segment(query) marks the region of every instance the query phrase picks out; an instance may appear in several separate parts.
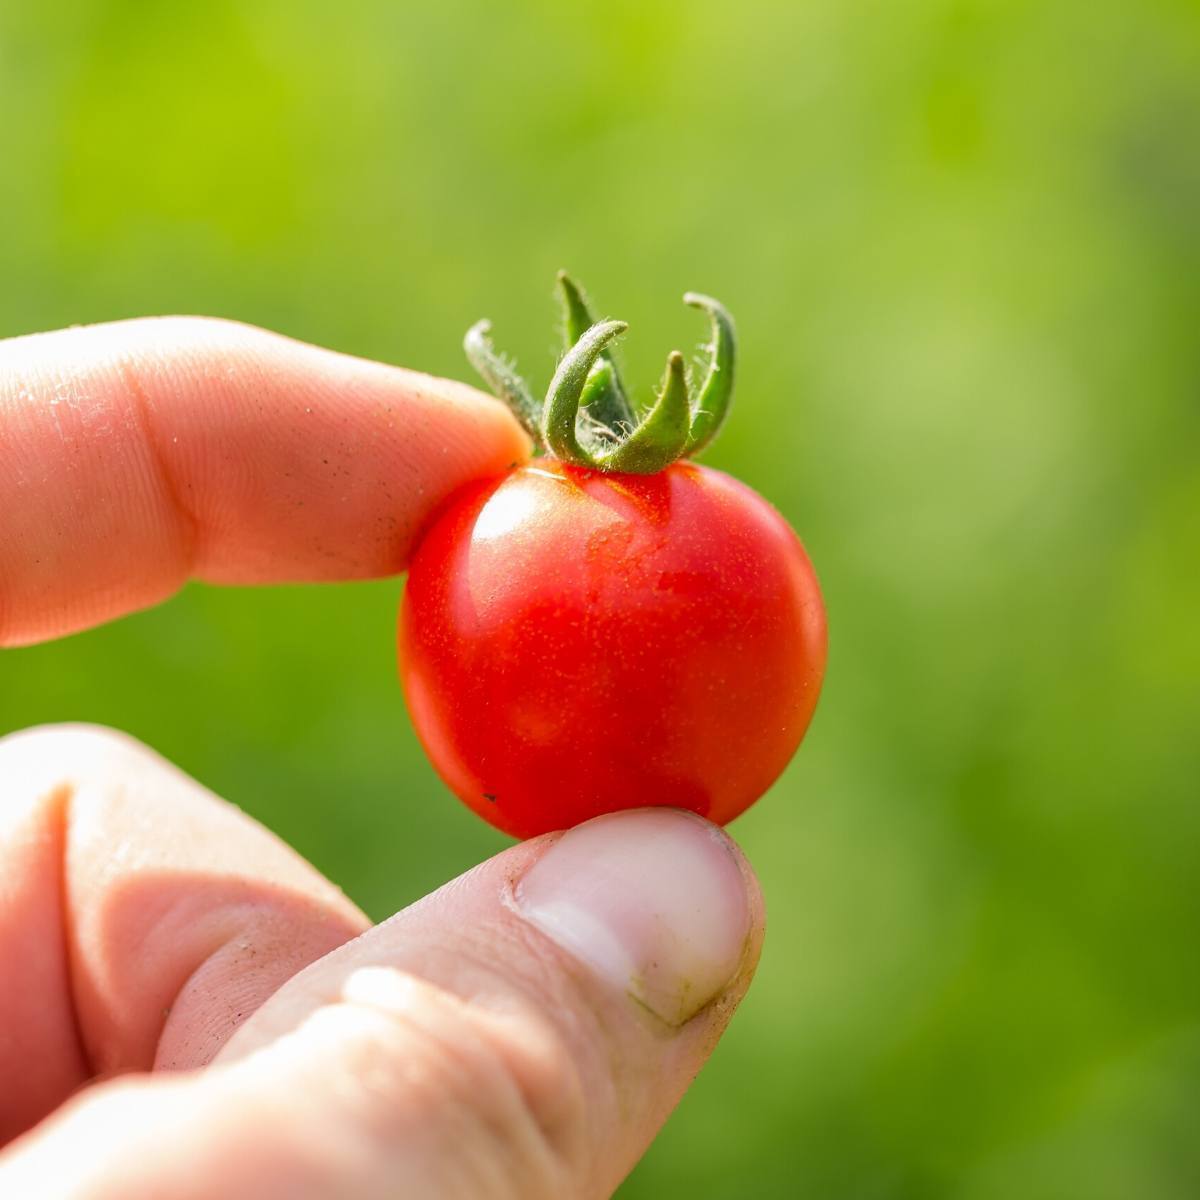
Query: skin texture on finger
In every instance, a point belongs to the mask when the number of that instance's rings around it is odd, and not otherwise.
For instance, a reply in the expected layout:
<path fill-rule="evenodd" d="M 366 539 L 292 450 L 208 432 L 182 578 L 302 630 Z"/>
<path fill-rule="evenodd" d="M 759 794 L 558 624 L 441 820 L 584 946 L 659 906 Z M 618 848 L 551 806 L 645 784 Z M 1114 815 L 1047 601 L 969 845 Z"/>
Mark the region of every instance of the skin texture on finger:
<path fill-rule="evenodd" d="M 80 726 L 36 728 L 0 741 L 0 1080 L 21 1080 L 21 1086 L 0 1086 L 0 1143 L 23 1131 L 93 1077 L 158 1067 L 190 1067 L 206 1063 L 263 1001 L 298 970 L 367 928 L 368 921 L 343 894 L 269 832 L 133 740 L 106 730 Z"/>
<path fill-rule="evenodd" d="M 0 1192 L 39 1182 L 44 1196 L 171 1200 L 250 1195 L 262 1200 L 365 1200 L 411 1194 L 430 1200 L 595 1200 L 609 1196 L 645 1148 L 713 1048 L 750 981 L 764 930 L 761 896 L 748 867 L 722 832 L 689 814 L 624 812 L 514 847 L 308 968 L 275 995 L 203 1073 L 123 1081 L 93 1089 L 15 1145 L 0 1161 Z M 688 1004 L 659 1015 L 661 989 L 645 991 L 643 971 L 657 968 L 659 986 L 681 968 L 700 985 Z M 631 975 L 617 968 L 619 942 L 641 966 Z M 647 843 L 652 848 L 632 871 L 625 864 Z"/>
<path fill-rule="evenodd" d="M 431 1200 L 584 1199 L 593 1193 L 580 1191 L 519 1094 L 519 1085 L 469 1021 L 449 1010 L 454 998 L 428 987 L 401 1016 L 348 1000 L 327 1005 L 308 1016 L 298 1031 L 245 1060 L 191 1075 L 131 1077 L 93 1088 L 0 1156 L 0 1195 L 36 1195 L 42 1200 L 223 1200 L 230 1197 L 276 1200 L 389 1200 L 402 1195 Z"/>
<path fill-rule="evenodd" d="M 528 441 L 502 403 L 465 385 L 316 348 L 235 322 L 175 317 L 135 320 L 0 341 L 0 644 L 20 645 L 67 633 L 158 603 L 192 577 L 228 585 L 382 577 L 404 568 L 418 534 L 434 508 L 462 483 L 503 470 L 528 456 Z"/>
<path fill-rule="evenodd" d="M 641 810 L 602 817 L 565 834 L 548 835 L 511 848 L 309 968 L 285 987 L 235 1037 L 217 1061 L 228 1061 L 292 1039 L 328 997 L 394 1014 L 406 1026 L 439 1031 L 436 1040 L 453 1049 L 482 1039 L 486 1057 L 516 1089 L 520 1110 L 539 1152 L 523 1156 L 511 1137 L 485 1141 L 465 1187 L 433 1186 L 443 1168 L 436 1147 L 454 1131 L 422 1117 L 429 1096 L 393 1110 L 385 1141 L 408 1147 L 403 1168 L 436 1195 L 607 1197 L 636 1162 L 708 1057 L 749 985 L 761 948 L 765 919 L 760 889 L 749 866 L 726 834 L 699 818 L 670 810 Z M 464 1106 L 461 1093 L 489 1095 L 486 1084 L 453 1085 L 430 1107 L 452 1116 Z M 622 944 L 632 939 L 640 951 L 614 946 L 613 931 L 622 927 Z M 513 1188 L 481 1186 L 491 1177 L 515 1180 Z"/>

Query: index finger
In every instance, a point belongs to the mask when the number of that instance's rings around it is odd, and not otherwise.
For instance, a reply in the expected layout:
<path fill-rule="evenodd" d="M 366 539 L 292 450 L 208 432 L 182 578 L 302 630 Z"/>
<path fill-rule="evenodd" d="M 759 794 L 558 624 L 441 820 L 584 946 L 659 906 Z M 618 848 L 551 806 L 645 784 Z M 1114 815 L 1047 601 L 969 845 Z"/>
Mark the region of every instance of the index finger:
<path fill-rule="evenodd" d="M 501 471 L 528 456 L 528 441 L 502 404 L 462 384 L 323 350 L 235 322 L 170 316 L 87 327 L 0 341 L 0 645 L 22 645 L 78 630 L 166 599 L 190 577 L 231 584 L 341 580 L 383 576 L 403 569 L 425 519 L 449 493 L 474 478 Z"/>

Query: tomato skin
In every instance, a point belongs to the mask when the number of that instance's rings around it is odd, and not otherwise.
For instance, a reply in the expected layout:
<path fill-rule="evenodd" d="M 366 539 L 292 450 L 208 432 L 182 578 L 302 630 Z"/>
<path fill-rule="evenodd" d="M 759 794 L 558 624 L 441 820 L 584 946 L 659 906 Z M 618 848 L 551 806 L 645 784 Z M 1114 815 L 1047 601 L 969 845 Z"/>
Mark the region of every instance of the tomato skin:
<path fill-rule="evenodd" d="M 772 784 L 797 749 L 817 703 L 826 657 L 826 620 L 818 585 L 803 546 L 780 514 L 750 488 L 716 470 L 681 461 L 654 475 L 612 475 L 544 459 L 461 491 L 438 516 L 413 557 L 399 615 L 400 678 L 419 737 L 442 779 L 476 813 L 505 832 L 523 839 L 618 809 L 659 805 L 687 808 L 723 825 L 743 811 Z"/>

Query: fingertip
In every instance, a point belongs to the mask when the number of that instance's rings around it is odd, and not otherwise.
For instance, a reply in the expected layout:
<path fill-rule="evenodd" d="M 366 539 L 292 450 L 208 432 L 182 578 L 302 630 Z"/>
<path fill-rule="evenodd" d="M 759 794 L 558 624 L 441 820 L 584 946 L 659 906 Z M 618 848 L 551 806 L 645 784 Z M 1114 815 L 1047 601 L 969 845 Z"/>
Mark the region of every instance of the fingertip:
<path fill-rule="evenodd" d="M 762 895 L 748 862 L 722 829 L 692 814 L 664 808 L 618 812 L 593 819 L 564 833 L 523 877 L 515 890 L 516 905 L 523 917 L 564 950 L 588 966 L 603 983 L 622 992 L 671 1026 L 682 1026 L 728 990 L 756 962 L 762 934 Z"/>
<path fill-rule="evenodd" d="M 505 402 L 463 381 L 413 371 L 399 367 L 389 367 L 396 375 L 396 386 L 428 403 L 432 434 L 447 444 L 458 443 L 480 463 L 464 478 L 453 461 L 446 463 L 447 476 L 438 489 L 446 495 L 473 478 L 503 473 L 528 462 L 533 450 L 532 441 Z"/>

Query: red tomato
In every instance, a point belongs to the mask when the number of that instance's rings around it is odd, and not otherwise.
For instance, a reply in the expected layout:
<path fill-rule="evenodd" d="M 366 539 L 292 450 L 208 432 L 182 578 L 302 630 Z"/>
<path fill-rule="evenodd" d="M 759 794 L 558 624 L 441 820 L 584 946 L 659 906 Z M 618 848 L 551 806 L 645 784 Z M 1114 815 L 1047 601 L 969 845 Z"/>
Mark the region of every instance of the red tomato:
<path fill-rule="evenodd" d="M 614 475 L 544 460 L 467 489 L 452 500 L 426 534 L 413 560 L 401 610 L 399 642 L 402 681 L 418 735 L 443 781 L 478 815 L 520 838 L 570 826 L 609 810 L 658 805 L 687 808 L 721 824 L 733 819 L 768 789 L 796 751 L 816 705 L 826 658 L 826 620 L 816 578 L 800 541 L 776 510 L 749 488 L 719 471 L 681 461 L 654 475 Z"/>

